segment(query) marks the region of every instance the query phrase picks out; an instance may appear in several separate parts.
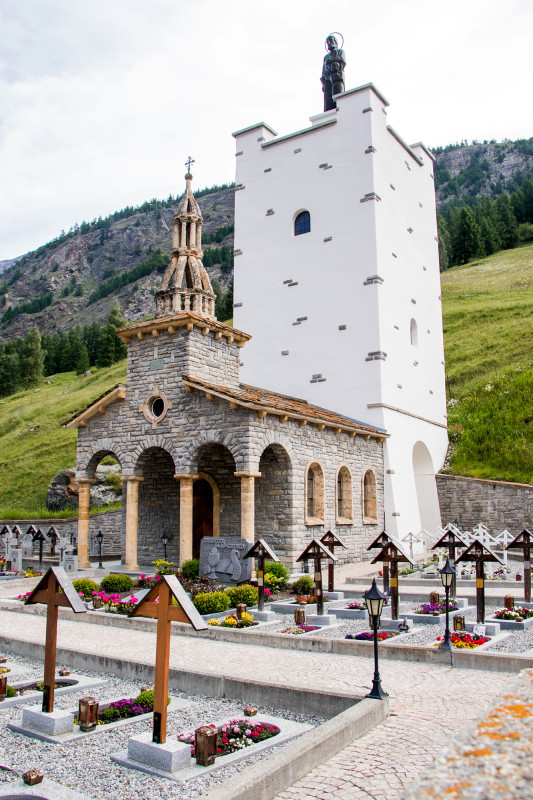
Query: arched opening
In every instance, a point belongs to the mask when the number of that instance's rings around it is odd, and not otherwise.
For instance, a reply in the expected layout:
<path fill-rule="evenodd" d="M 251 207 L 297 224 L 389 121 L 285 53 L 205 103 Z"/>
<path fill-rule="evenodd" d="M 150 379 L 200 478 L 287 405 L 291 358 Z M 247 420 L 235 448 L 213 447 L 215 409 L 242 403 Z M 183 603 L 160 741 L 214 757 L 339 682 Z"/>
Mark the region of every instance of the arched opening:
<path fill-rule="evenodd" d="M 305 479 L 305 505 L 306 515 L 305 524 L 323 524 L 324 520 L 324 509 L 325 505 L 324 492 L 324 474 L 321 465 L 317 462 L 312 462 L 307 469 Z"/>
<path fill-rule="evenodd" d="M 150 447 L 141 454 L 136 465 L 136 474 L 143 479 L 139 486 L 138 511 L 138 563 L 148 565 L 153 561 L 164 557 L 164 548 L 161 538 L 165 533 L 169 540 L 166 549 L 168 561 L 173 561 L 177 567 L 179 554 L 179 488 L 174 476 L 176 470 L 173 459 L 167 451 L 159 447 Z"/>
<path fill-rule="evenodd" d="M 311 229 L 310 220 L 310 213 L 306 210 L 305 210 L 297 214 L 294 223 L 294 236 L 303 235 L 301 234 L 309 233 Z"/>
<path fill-rule="evenodd" d="M 418 345 L 418 332 L 416 320 L 413 317 L 410 322 L 410 341 L 412 346 L 417 347 Z"/>
<path fill-rule="evenodd" d="M 423 442 L 417 441 L 413 448 L 413 467 L 420 520 L 420 527 L 430 531 L 441 523 L 439 503 L 434 470 L 431 456 L 427 447 Z"/>
<path fill-rule="evenodd" d="M 78 503 L 81 511 L 84 507 L 86 501 L 90 510 L 105 510 L 117 512 L 116 524 L 109 527 L 102 542 L 102 553 L 104 557 L 113 554 L 117 557 L 122 551 L 120 518 L 124 495 L 124 488 L 122 480 L 122 467 L 116 454 L 109 450 L 101 450 L 93 454 L 85 470 L 86 475 L 93 478 L 88 482 L 76 482 L 74 471 L 64 470 L 57 475 L 47 494 L 47 509 L 53 511 L 59 511 L 69 507 L 74 509 Z M 101 525 L 97 516 L 91 516 L 89 520 L 88 539 L 88 553 L 94 560 L 100 553 L 96 536 Z M 80 499 L 80 492 L 88 492 L 88 497 Z"/>
<path fill-rule="evenodd" d="M 270 544 L 279 555 L 285 551 L 287 546 L 287 539 L 293 522 L 292 479 L 292 469 L 289 454 L 281 445 L 274 443 L 266 447 L 261 456 L 259 464 L 259 471 L 262 477 L 255 480 L 255 526 L 256 538 L 263 538 Z"/>
<path fill-rule="evenodd" d="M 193 469 L 201 478 L 209 483 L 213 492 L 212 504 L 213 510 L 211 526 L 212 531 L 211 535 L 230 536 L 240 536 L 241 520 L 241 483 L 240 478 L 235 476 L 236 467 L 234 458 L 228 448 L 218 443 L 208 443 L 199 448 L 194 459 L 195 463 Z M 209 523 L 203 522 L 204 527 Z"/>
<path fill-rule="evenodd" d="M 336 521 L 341 524 L 352 523 L 353 519 L 352 477 L 349 470 L 345 465 L 338 470 L 336 484 Z"/>
<path fill-rule="evenodd" d="M 377 490 L 376 477 L 372 469 L 367 469 L 363 478 L 362 494 L 363 516 L 363 524 L 377 524 L 378 520 L 377 501 Z"/>
<path fill-rule="evenodd" d="M 192 550 L 193 558 L 200 558 L 200 552 L 201 540 L 206 536 L 211 537 L 214 535 L 213 530 L 213 500 L 214 498 L 213 489 L 209 481 L 204 478 L 194 481 L 193 488 L 193 546 Z"/>

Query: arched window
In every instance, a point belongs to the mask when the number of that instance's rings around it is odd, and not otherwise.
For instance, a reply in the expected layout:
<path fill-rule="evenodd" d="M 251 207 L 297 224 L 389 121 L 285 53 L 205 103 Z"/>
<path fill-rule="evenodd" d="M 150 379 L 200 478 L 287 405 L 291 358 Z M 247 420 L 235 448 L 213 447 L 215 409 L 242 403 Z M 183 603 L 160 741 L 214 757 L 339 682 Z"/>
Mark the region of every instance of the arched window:
<path fill-rule="evenodd" d="M 413 317 L 410 322 L 410 340 L 412 346 L 418 346 L 418 333 L 416 320 Z"/>
<path fill-rule="evenodd" d="M 307 469 L 305 484 L 305 498 L 306 524 L 323 524 L 324 514 L 324 476 L 322 468 L 318 462 L 312 462 Z"/>
<path fill-rule="evenodd" d="M 342 466 L 337 473 L 336 492 L 336 519 L 337 523 L 346 524 L 353 522 L 352 497 L 352 481 L 350 472 L 346 466 Z"/>
<path fill-rule="evenodd" d="M 377 524 L 378 520 L 377 515 L 377 493 L 376 478 L 374 473 L 370 468 L 364 473 L 362 499 L 363 511 L 363 524 Z"/>
<path fill-rule="evenodd" d="M 296 236 L 310 232 L 310 215 L 308 211 L 301 211 L 296 217 L 294 224 L 294 232 L 295 236 Z"/>

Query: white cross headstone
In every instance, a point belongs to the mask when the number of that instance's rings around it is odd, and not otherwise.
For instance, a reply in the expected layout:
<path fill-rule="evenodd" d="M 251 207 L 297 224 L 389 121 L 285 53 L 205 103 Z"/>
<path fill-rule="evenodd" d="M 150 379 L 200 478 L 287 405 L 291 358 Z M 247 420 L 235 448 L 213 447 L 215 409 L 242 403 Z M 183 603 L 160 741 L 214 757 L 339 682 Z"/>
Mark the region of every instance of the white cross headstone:
<path fill-rule="evenodd" d="M 415 542 L 420 542 L 417 536 L 411 532 L 404 537 L 401 541 L 407 543 L 409 547 L 409 554 L 411 558 L 411 561 L 415 561 L 414 560 L 413 546 Z"/>
<path fill-rule="evenodd" d="M 505 528 L 501 533 L 496 536 L 496 540 L 502 547 L 502 555 L 504 563 L 505 568 L 507 568 L 508 562 L 508 555 L 507 546 L 515 537 Z"/>

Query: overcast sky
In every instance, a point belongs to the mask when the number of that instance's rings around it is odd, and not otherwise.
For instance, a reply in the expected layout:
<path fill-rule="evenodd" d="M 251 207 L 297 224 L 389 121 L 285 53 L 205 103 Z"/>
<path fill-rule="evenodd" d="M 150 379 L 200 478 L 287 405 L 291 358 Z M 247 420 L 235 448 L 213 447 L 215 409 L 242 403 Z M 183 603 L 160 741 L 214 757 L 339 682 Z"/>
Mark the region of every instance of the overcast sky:
<path fill-rule="evenodd" d="M 421 141 L 432 147 L 464 139 L 525 138 L 531 137 L 531 33 L 533 26 L 532 0 L 299 0 L 0 0 L 0 260 L 16 257 L 42 244 L 73 224 L 125 207 L 183 191 L 184 162 L 190 153 L 196 162 L 193 168 L 196 189 L 234 179 L 234 142 L 230 132 L 264 119 L 281 134 L 306 126 L 309 116 L 323 110 L 320 77 L 326 34 L 340 30 L 345 40 L 347 89 L 373 81 L 390 102 L 388 120 L 408 142 Z"/>

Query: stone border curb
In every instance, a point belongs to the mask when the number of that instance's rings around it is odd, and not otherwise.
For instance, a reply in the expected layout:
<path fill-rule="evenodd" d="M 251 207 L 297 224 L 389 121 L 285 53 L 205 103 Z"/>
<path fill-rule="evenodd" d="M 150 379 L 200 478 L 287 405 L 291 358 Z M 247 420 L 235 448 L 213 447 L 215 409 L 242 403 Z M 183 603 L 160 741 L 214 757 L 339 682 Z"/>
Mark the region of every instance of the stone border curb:
<path fill-rule="evenodd" d="M 365 698 L 360 702 L 298 739 L 296 749 L 293 743 L 286 745 L 246 770 L 225 781 L 223 785 L 201 795 L 198 800 L 249 800 L 251 796 L 256 800 L 271 800 L 310 771 L 335 755 L 356 739 L 364 735 L 376 725 L 385 720 L 389 711 L 388 699 L 381 701 Z"/>
<path fill-rule="evenodd" d="M 32 798 L 46 798 L 50 800 L 89 800 L 89 796 L 78 792 L 70 788 L 64 786 L 50 779 L 45 777 L 41 783 L 34 786 L 28 786 L 21 780 L 12 781 L 0 783 L 0 798 L 21 798 L 25 797 Z"/>

